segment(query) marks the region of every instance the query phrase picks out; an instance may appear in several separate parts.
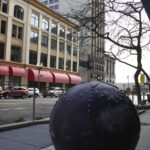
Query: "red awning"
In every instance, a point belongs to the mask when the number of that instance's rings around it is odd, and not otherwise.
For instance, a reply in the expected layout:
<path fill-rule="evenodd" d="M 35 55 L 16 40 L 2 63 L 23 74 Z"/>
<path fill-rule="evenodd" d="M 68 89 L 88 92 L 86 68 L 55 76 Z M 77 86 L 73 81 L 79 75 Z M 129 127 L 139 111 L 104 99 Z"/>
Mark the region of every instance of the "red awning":
<path fill-rule="evenodd" d="M 73 84 L 78 84 L 82 82 L 82 80 L 80 76 L 75 75 L 71 75 L 69 74 L 70 79 L 70 83 Z"/>
<path fill-rule="evenodd" d="M 0 66 L 0 75 L 9 75 L 9 67 L 7 66 Z"/>
<path fill-rule="evenodd" d="M 69 83 L 69 76 L 67 74 L 61 73 L 56 73 L 52 72 L 52 73 L 54 77 L 54 82 L 57 83 Z"/>
<path fill-rule="evenodd" d="M 45 71 L 41 70 L 40 72 L 40 76 L 39 73 L 39 71 L 37 70 L 29 69 L 28 72 L 28 80 L 31 81 L 47 82 L 53 82 L 53 76 L 49 71 Z"/>
<path fill-rule="evenodd" d="M 9 67 L 9 75 L 12 76 L 26 76 L 26 70 L 23 68 L 13 67 Z"/>

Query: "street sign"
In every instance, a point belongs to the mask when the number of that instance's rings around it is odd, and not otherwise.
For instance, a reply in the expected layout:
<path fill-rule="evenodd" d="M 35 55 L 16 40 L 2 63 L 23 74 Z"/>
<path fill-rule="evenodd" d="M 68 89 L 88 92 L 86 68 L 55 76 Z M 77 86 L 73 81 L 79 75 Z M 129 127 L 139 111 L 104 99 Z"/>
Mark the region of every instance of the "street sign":
<path fill-rule="evenodd" d="M 141 84 L 144 84 L 145 80 L 145 75 L 143 74 L 141 74 L 140 79 Z"/>

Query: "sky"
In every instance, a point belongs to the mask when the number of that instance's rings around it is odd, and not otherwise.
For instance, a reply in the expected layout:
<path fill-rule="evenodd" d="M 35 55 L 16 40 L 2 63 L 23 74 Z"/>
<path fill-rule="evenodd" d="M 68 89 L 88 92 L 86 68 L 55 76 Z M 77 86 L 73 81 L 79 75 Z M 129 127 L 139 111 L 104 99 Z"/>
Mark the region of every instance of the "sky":
<path fill-rule="evenodd" d="M 116 83 L 127 83 L 128 81 L 128 76 L 129 78 L 129 82 L 132 83 L 134 82 L 134 77 L 135 69 L 132 68 L 128 66 L 117 61 L 116 62 L 116 66 L 115 70 L 116 74 Z M 149 52 L 145 52 L 143 55 L 142 62 L 143 67 L 150 76 L 150 50 Z M 135 57 L 131 57 L 133 58 L 129 58 L 125 60 L 130 63 L 135 64 L 136 60 L 136 58 Z"/>
<path fill-rule="evenodd" d="M 131 67 L 121 63 L 117 61 L 116 62 L 115 70 L 116 74 L 116 83 L 127 83 L 129 79 L 130 84 L 131 83 L 135 82 L 134 81 L 134 75 L 136 70 L 133 68 L 131 68 Z M 143 68 L 144 68 L 149 75 L 150 75 L 150 51 L 148 48 L 148 50 L 143 52 L 142 61 Z M 137 65 L 136 64 L 136 58 L 135 56 L 131 57 L 130 55 L 130 58 L 125 59 L 125 61 L 131 64 Z M 150 21 L 149 21 L 146 13 L 144 11 L 142 14 L 142 19 L 148 21 L 149 23 L 150 26 Z M 146 39 L 150 39 L 146 37 L 144 38 L 146 42 Z M 120 0 L 123 1 L 128 1 L 126 0 Z M 150 35 L 146 35 L 146 36 L 150 36 Z M 108 47 L 110 47 L 105 46 L 109 49 Z M 136 0 L 138 1 L 140 0 Z M 115 16 L 116 18 L 116 15 Z M 126 20 L 125 21 L 126 23 Z"/>

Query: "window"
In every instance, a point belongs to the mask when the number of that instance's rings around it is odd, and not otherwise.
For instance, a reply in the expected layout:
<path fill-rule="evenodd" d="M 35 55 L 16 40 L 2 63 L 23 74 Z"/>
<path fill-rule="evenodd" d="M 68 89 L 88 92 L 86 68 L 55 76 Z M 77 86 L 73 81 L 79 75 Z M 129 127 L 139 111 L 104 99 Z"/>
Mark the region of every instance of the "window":
<path fill-rule="evenodd" d="M 21 27 L 16 26 L 18 25 L 13 25 L 12 28 L 12 37 L 19 38 L 17 39 L 22 39 L 23 35 L 23 28 Z"/>
<path fill-rule="evenodd" d="M 8 5 L 9 1 L 7 0 L 2 0 L 2 9 L 1 7 L 2 11 L 2 12 L 7 13 L 8 13 Z"/>
<path fill-rule="evenodd" d="M 42 21 L 42 28 L 44 31 L 48 31 L 49 29 L 49 25 L 48 20 L 47 20 L 43 18 Z"/>
<path fill-rule="evenodd" d="M 11 61 L 20 62 L 21 62 L 21 48 L 16 46 L 12 46 L 11 49 Z"/>
<path fill-rule="evenodd" d="M 33 64 L 36 65 L 37 61 L 37 52 L 32 50 L 30 50 L 29 57 L 29 64 Z"/>
<path fill-rule="evenodd" d="M 69 45 L 67 45 L 67 52 L 70 56 L 71 54 L 71 46 Z"/>
<path fill-rule="evenodd" d="M 30 41 L 34 43 L 38 43 L 38 33 L 31 31 L 30 34 Z"/>
<path fill-rule="evenodd" d="M 56 10 L 60 9 L 59 8 L 59 6 L 60 5 L 57 4 L 53 5 L 53 9 Z"/>
<path fill-rule="evenodd" d="M 43 53 L 41 53 L 41 58 L 40 59 L 43 64 L 43 66 L 47 67 L 47 54 Z"/>
<path fill-rule="evenodd" d="M 75 46 L 73 49 L 73 56 L 77 56 L 77 48 Z"/>
<path fill-rule="evenodd" d="M 22 7 L 17 5 L 14 7 L 14 17 L 18 18 L 19 19 L 23 20 L 24 16 L 24 11 Z"/>
<path fill-rule="evenodd" d="M 41 45 L 47 47 L 48 47 L 48 38 L 49 37 L 42 35 L 41 40 Z"/>
<path fill-rule="evenodd" d="M 56 68 L 56 56 L 52 56 L 51 54 L 50 59 L 50 67 L 52 68 Z"/>
<path fill-rule="evenodd" d="M 55 39 L 51 39 L 51 49 L 57 50 L 57 40 Z"/>
<path fill-rule="evenodd" d="M 64 58 L 59 58 L 59 69 L 63 69 L 64 71 Z"/>
<path fill-rule="evenodd" d="M 0 33 L 5 34 L 6 32 L 6 21 L 1 20 L 1 22 L 0 26 L 1 24 L 0 29 Z"/>
<path fill-rule="evenodd" d="M 77 72 L 77 62 L 73 61 L 73 71 L 76 72 Z"/>
<path fill-rule="evenodd" d="M 31 24 L 34 26 L 38 27 L 39 25 L 39 16 L 33 13 L 31 17 Z"/>
<path fill-rule="evenodd" d="M 66 70 L 71 71 L 71 60 L 66 60 Z"/>
<path fill-rule="evenodd" d="M 23 35 L 23 28 L 22 27 L 18 27 L 18 39 L 22 39 Z"/>
<path fill-rule="evenodd" d="M 14 25 L 12 27 L 12 37 L 15 37 L 16 39 L 17 33 L 17 27 L 18 26 Z"/>
<path fill-rule="evenodd" d="M 4 59 L 4 55 L 5 47 L 4 43 L 0 43 L 0 59 Z"/>
<path fill-rule="evenodd" d="M 48 4 L 48 0 L 46 1 L 44 1 L 43 4 L 47 6 Z"/>
<path fill-rule="evenodd" d="M 91 68 L 90 63 L 89 65 L 90 61 L 88 64 L 88 62 L 83 60 L 79 60 L 79 66 L 82 67 L 89 68 L 87 67 Z"/>
<path fill-rule="evenodd" d="M 52 22 L 51 27 L 51 32 L 55 34 L 57 34 L 57 24 L 54 22 Z"/>
<path fill-rule="evenodd" d="M 59 31 L 59 35 L 62 37 L 65 37 L 65 31 L 64 27 L 60 27 Z"/>
<path fill-rule="evenodd" d="M 74 33 L 73 38 L 73 42 L 76 43 L 78 42 L 78 37 L 77 33 Z"/>
<path fill-rule="evenodd" d="M 68 29 L 66 33 L 67 33 L 67 40 L 71 41 L 72 39 L 72 34 L 70 29 Z"/>
<path fill-rule="evenodd" d="M 59 50 L 60 52 L 64 52 L 64 48 L 65 44 L 63 42 L 59 42 Z"/>

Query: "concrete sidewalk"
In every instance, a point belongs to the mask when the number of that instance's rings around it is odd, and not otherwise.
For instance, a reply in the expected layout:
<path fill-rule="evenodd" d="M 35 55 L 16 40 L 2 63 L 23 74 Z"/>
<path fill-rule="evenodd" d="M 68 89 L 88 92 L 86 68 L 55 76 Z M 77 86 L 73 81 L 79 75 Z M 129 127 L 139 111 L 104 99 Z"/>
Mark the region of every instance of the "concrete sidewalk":
<path fill-rule="evenodd" d="M 49 133 L 49 126 L 48 122 L 44 122 L 44 124 L 42 123 L 41 125 L 40 123 L 24 127 L 6 131 L 1 131 L 0 134 L 0 150 L 42 150 L 54 150 L 51 139 Z M 149 150 L 150 148 L 150 141 L 149 143 L 150 135 L 150 110 L 146 110 L 146 112 L 141 114 L 140 116 L 141 124 L 141 136 L 136 150 Z"/>

